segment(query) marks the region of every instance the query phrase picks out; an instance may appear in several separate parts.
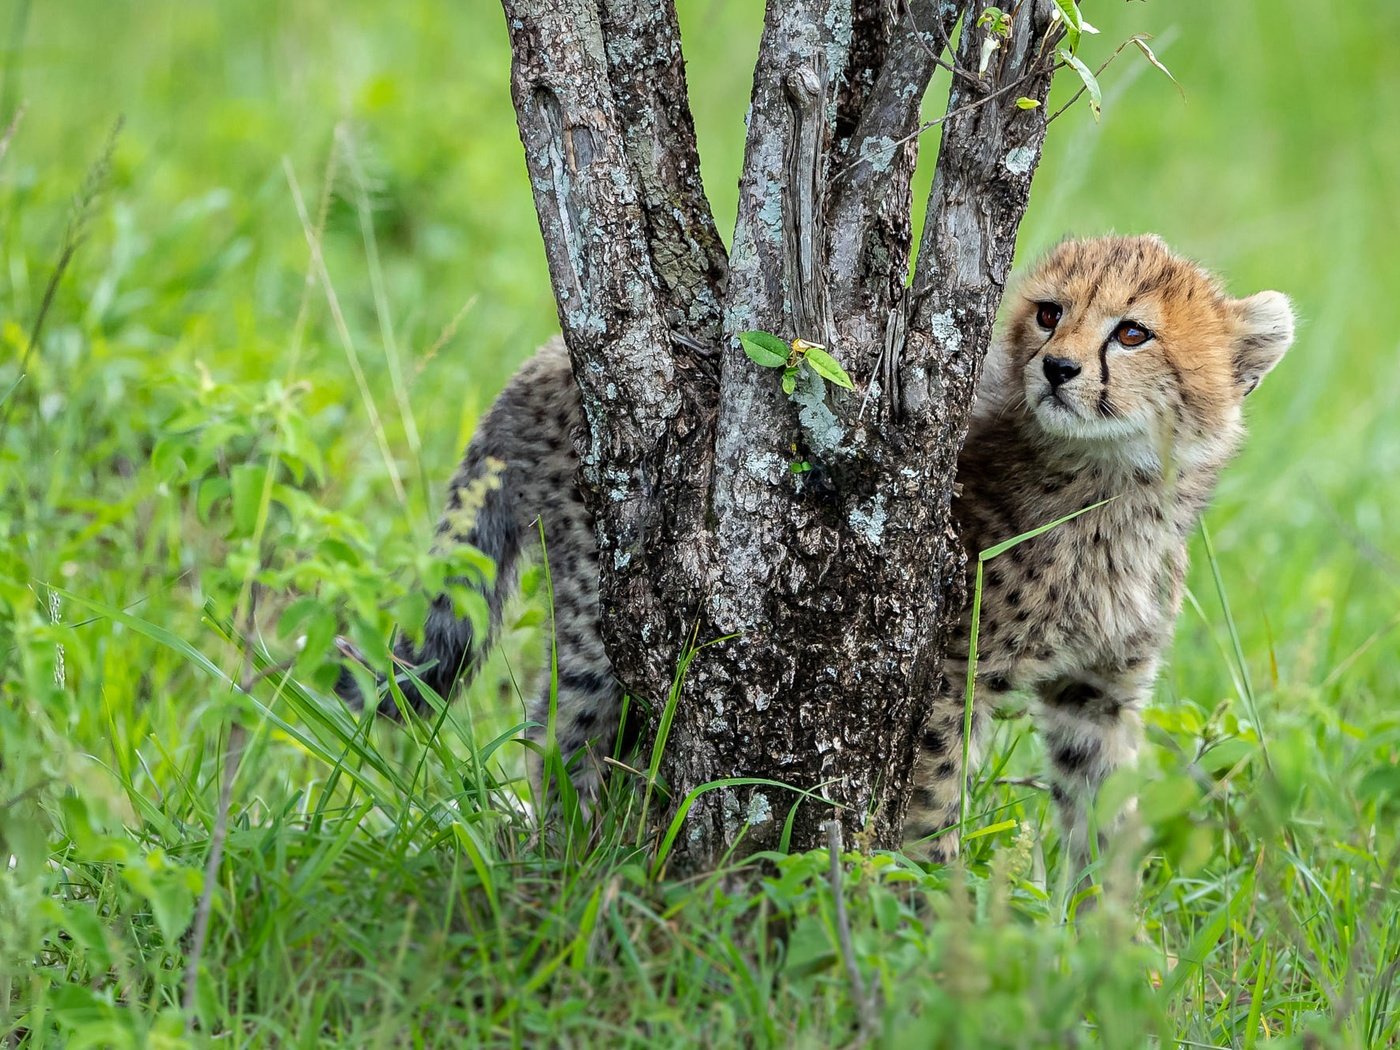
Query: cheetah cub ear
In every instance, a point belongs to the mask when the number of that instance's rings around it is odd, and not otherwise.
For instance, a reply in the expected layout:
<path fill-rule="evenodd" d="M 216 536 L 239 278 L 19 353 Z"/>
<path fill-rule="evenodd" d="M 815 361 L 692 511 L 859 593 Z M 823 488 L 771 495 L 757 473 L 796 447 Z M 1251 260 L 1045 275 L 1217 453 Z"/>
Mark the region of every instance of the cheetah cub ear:
<path fill-rule="evenodd" d="M 1234 377 L 1242 398 L 1255 389 L 1266 374 L 1277 364 L 1293 341 L 1295 325 L 1290 299 L 1276 291 L 1265 291 L 1231 303 L 1238 323 L 1234 346 Z"/>

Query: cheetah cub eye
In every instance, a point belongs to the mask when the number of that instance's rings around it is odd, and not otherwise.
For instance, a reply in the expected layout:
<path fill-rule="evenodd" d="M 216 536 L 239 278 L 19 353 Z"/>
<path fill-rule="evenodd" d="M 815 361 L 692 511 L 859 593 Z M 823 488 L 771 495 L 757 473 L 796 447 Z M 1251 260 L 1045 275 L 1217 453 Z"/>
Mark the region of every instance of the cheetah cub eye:
<path fill-rule="evenodd" d="M 1112 338 L 1122 346 L 1129 349 L 1141 346 L 1154 338 L 1154 333 L 1142 325 L 1130 320 L 1125 320 L 1115 328 Z"/>
<path fill-rule="evenodd" d="M 1053 302 L 1041 302 L 1036 304 L 1037 308 L 1036 320 L 1039 326 L 1047 331 L 1053 331 L 1056 327 L 1063 314 L 1062 306 Z"/>

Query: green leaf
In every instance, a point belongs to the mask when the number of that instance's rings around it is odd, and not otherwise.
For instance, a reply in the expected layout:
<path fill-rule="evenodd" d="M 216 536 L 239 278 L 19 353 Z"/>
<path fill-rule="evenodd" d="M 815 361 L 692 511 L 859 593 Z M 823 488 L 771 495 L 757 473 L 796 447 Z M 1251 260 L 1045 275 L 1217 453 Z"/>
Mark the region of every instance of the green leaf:
<path fill-rule="evenodd" d="M 1150 826 L 1161 825 L 1177 817 L 1187 814 L 1201 797 L 1201 789 L 1191 778 L 1180 774 L 1160 776 L 1145 785 L 1139 795 L 1138 805 L 1141 818 Z"/>
<path fill-rule="evenodd" d="M 1089 103 L 1096 122 L 1099 120 L 1102 108 L 1102 100 L 1100 87 L 1094 74 L 1081 60 L 1068 50 L 1061 48 L 1058 53 L 1062 59 L 1074 69 L 1080 77 L 1089 96 Z"/>
<path fill-rule="evenodd" d="M 199 484 L 197 498 L 197 514 L 200 521 L 205 524 L 210 524 L 213 505 L 218 501 L 228 496 L 230 492 L 230 484 L 227 478 L 215 476 L 206 479 Z"/>
<path fill-rule="evenodd" d="M 1358 784 L 1356 794 L 1361 799 L 1375 802 L 1380 812 L 1392 807 L 1400 809 L 1400 767 L 1392 765 L 1381 765 L 1368 771 Z"/>
<path fill-rule="evenodd" d="M 963 841 L 966 842 L 1005 831 L 1017 827 L 1018 821 L 1014 819 L 1008 819 L 971 831 L 963 836 Z"/>
<path fill-rule="evenodd" d="M 809 347 L 805 353 L 804 360 L 821 376 L 831 382 L 846 389 L 853 389 L 853 384 L 849 376 L 836 360 L 826 351 L 816 347 Z"/>
<path fill-rule="evenodd" d="M 268 466 L 263 463 L 244 463 L 234 467 L 231 472 L 234 523 L 237 535 L 247 536 L 252 534 L 256 526 Z"/>
<path fill-rule="evenodd" d="M 742 347 L 749 358 L 761 366 L 771 368 L 785 367 L 790 353 L 790 347 L 785 341 L 767 332 L 754 330 L 740 333 L 739 337 Z"/>
<path fill-rule="evenodd" d="M 1031 110 L 1040 107 L 1040 101 L 1029 97 L 1023 96 L 1018 98 L 1014 101 L 1017 108 L 1023 110 Z"/>
<path fill-rule="evenodd" d="M 326 661 L 327 655 L 331 650 L 338 624 L 333 612 L 323 605 L 319 605 L 303 617 L 303 624 L 305 640 L 295 663 L 295 673 L 302 678 L 307 677 Z"/>
<path fill-rule="evenodd" d="M 1176 87 L 1185 102 L 1186 94 L 1184 89 L 1171 72 L 1157 57 L 1147 43 L 1150 36 L 1146 34 L 1136 34 L 1128 39 L 1143 53 L 1149 63 L 1165 75 Z"/>
<path fill-rule="evenodd" d="M 291 602 L 279 617 L 276 628 L 276 636 L 281 639 L 287 639 L 300 629 L 305 633 L 303 625 L 323 608 L 323 604 L 318 598 L 311 596 L 302 596 Z"/>
<path fill-rule="evenodd" d="M 790 395 L 794 392 L 796 383 L 797 368 L 785 368 L 782 379 L 782 389 L 785 394 Z"/>
<path fill-rule="evenodd" d="M 1084 23 L 1078 8 L 1077 0 L 1055 0 L 1057 6 L 1064 18 L 1066 25 L 1066 38 L 1071 52 L 1077 51 L 1081 36 L 1084 31 Z"/>

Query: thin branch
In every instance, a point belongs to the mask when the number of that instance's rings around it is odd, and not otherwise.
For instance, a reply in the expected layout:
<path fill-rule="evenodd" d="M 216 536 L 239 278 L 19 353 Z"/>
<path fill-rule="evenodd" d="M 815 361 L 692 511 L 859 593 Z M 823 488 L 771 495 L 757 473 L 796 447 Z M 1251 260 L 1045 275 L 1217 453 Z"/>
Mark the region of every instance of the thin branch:
<path fill-rule="evenodd" d="M 1046 124 L 1052 122 L 1067 110 L 1088 90 L 1086 85 L 1082 84 L 1069 99 L 1051 115 L 1047 119 Z M 1095 79 L 1102 74 L 1108 67 L 1130 44 L 1134 43 L 1134 39 L 1129 39 L 1120 44 L 1110 55 L 1094 72 Z"/>
<path fill-rule="evenodd" d="M 923 33 L 914 33 L 916 41 L 926 52 L 935 65 L 971 84 L 981 84 L 977 74 L 947 61 L 941 57 L 944 52 L 952 52 L 952 47 L 949 32 L 953 20 L 957 15 L 954 7 L 952 16 L 943 20 L 935 20 L 931 23 L 930 32 L 936 34 L 939 40 L 939 45 L 936 49 L 923 40 Z M 913 24 L 914 20 L 913 11 L 906 0 L 901 0 L 899 5 L 907 19 Z"/>
<path fill-rule="evenodd" d="M 195 1015 L 199 966 L 206 946 L 214 893 L 222 860 L 233 785 L 242 755 L 246 734 L 240 725 L 235 722 L 230 725 L 228 744 L 225 751 L 219 799 L 204 874 L 204 883 L 194 919 L 191 946 L 184 976 L 183 1007 L 186 1031 L 193 1022 Z"/>
<path fill-rule="evenodd" d="M 844 897 L 842 859 L 843 847 L 841 823 L 834 819 L 825 823 L 830 861 L 829 878 L 835 914 L 839 945 L 850 983 L 852 999 L 856 1007 L 862 1043 L 877 1036 L 879 1026 L 874 998 L 868 993 L 856 957 L 849 917 Z"/>
<path fill-rule="evenodd" d="M 926 121 L 910 133 L 875 150 L 865 152 L 848 166 L 837 172 L 832 179 L 841 179 L 864 162 L 872 162 L 890 154 L 896 149 L 910 141 L 919 138 L 929 130 L 969 114 L 986 104 L 1002 97 L 1024 85 L 1034 77 L 1044 75 L 1044 69 L 1032 69 L 1017 80 L 942 116 Z M 1064 67 L 1064 63 L 1056 63 L 1049 71 L 1053 73 Z"/>
<path fill-rule="evenodd" d="M 296 663 L 297 657 L 293 656 L 266 666 L 254 672 L 247 673 L 238 686 L 242 692 L 247 693 L 260 682 L 268 678 L 290 670 Z"/>
<path fill-rule="evenodd" d="M 943 121 L 943 136 L 921 244 L 915 262 L 906 343 L 900 364 L 903 399 L 897 410 L 922 418 L 947 416 L 960 430 L 965 424 L 983 354 L 990 342 L 992 324 L 1010 268 L 1016 237 L 1045 135 L 1044 103 L 1055 69 L 1049 49 L 1062 29 L 1052 16 L 1058 9 L 1048 0 L 1025 0 L 1012 12 L 1010 36 L 1001 44 L 988 75 L 994 89 L 975 100 L 966 86 L 955 81 Z M 983 35 L 964 28 L 956 61 L 965 65 L 975 63 Z M 1041 104 L 1030 111 L 1007 105 L 988 105 L 1015 92 L 1031 97 Z M 968 0 L 963 6 L 964 27 L 975 23 L 979 2 Z"/>
<path fill-rule="evenodd" d="M 693 120 L 690 108 L 676 10 L 671 0 L 601 0 L 600 25 L 607 51 L 609 81 L 626 154 L 636 177 L 647 228 L 651 259 L 667 295 L 671 325 L 711 343 L 718 340 L 721 312 L 720 302 L 728 261 L 703 185 Z"/>

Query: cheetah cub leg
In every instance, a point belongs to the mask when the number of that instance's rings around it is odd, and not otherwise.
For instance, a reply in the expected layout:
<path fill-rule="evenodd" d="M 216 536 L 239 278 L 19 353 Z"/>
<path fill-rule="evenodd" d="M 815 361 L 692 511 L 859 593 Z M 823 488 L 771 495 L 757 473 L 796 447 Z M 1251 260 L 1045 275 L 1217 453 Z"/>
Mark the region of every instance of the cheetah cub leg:
<path fill-rule="evenodd" d="M 600 677 L 587 673 L 580 675 L 561 671 L 557 699 L 556 741 L 571 783 L 578 796 L 585 818 L 589 819 L 603 790 L 606 773 L 605 759 L 612 754 L 620 728 L 621 690 L 609 676 Z M 527 769 L 533 799 L 538 805 L 545 795 L 543 750 L 546 744 L 550 702 L 550 683 L 546 681 L 539 696 L 530 704 L 529 717 L 536 724 L 527 731 L 527 738 L 540 749 L 528 752 Z M 557 787 L 551 790 L 557 802 Z"/>
<path fill-rule="evenodd" d="M 1125 814 L 1120 812 L 1108 826 L 1094 829 L 1094 806 L 1099 787 L 1115 770 L 1135 763 L 1142 739 L 1141 711 L 1150 694 L 1154 668 L 1132 671 L 1121 669 L 1092 671 L 1051 681 L 1038 690 L 1040 702 L 1037 721 L 1050 761 L 1051 791 L 1058 813 L 1067 859 L 1081 873 L 1092 861 L 1091 834 L 1097 834 L 1092 846 L 1102 851 Z"/>
<path fill-rule="evenodd" d="M 582 513 L 561 523 L 547 522 L 553 597 L 552 616 L 553 642 L 557 655 L 556 741 L 585 814 L 590 815 L 601 793 L 606 771 L 605 758 L 612 755 L 619 738 L 622 690 L 614 678 L 599 630 L 598 570 L 591 527 Z M 527 706 L 532 724 L 526 736 L 542 751 L 547 741 L 551 690 L 551 666 L 547 661 L 538 697 Z M 527 757 L 527 772 L 536 804 L 543 798 L 544 766 L 541 754 L 532 748 Z"/>
<path fill-rule="evenodd" d="M 945 685 L 931 706 L 921 737 L 913 775 L 914 788 L 904 825 L 905 852 L 912 858 L 940 863 L 949 863 L 958 857 L 961 800 L 967 774 L 963 766 L 964 697 Z M 969 758 L 976 767 L 982 724 L 980 713 L 974 708 Z"/>

